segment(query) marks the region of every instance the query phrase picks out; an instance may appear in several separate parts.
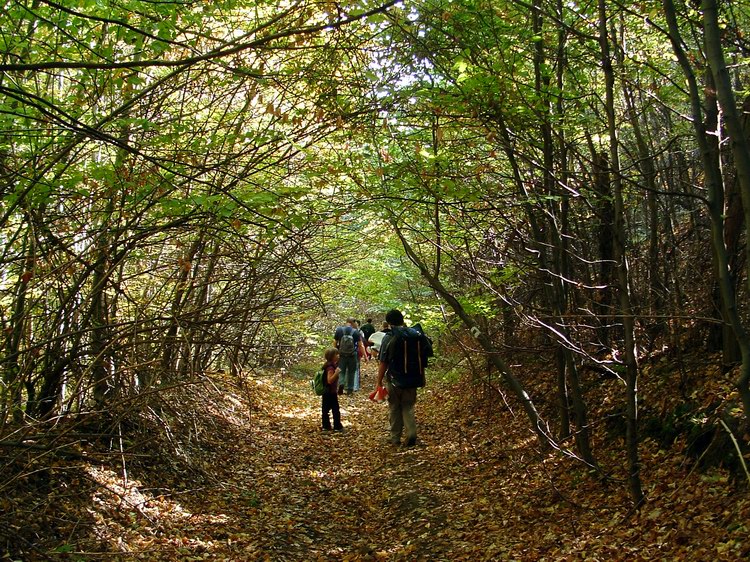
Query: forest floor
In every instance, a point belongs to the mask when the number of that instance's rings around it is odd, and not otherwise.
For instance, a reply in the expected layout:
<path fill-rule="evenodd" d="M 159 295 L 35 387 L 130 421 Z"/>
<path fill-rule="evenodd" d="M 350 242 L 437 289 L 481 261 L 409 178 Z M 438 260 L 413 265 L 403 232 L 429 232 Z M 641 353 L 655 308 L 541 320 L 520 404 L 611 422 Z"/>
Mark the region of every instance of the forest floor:
<path fill-rule="evenodd" d="M 387 406 L 367 399 L 375 379 L 373 363 L 364 367 L 363 391 L 341 398 L 344 433 L 320 432 L 319 397 L 314 396 L 307 381 L 289 376 L 250 383 L 234 392 L 205 389 L 195 394 L 194 411 L 171 412 L 185 424 L 170 445 L 185 457 L 179 462 L 149 464 L 149 457 L 118 455 L 98 460 L 92 455 L 56 462 L 42 481 L 32 482 L 32 470 L 27 471 L 0 506 L 13 515 L 11 531 L 22 537 L 5 556 L 14 560 L 104 560 L 445 561 L 516 560 L 521 561 L 596 560 L 741 560 L 750 556 L 750 502 L 746 485 L 732 481 L 723 470 L 697 471 L 676 451 L 644 446 L 644 486 L 649 499 L 640 511 L 631 510 L 625 479 L 615 469 L 604 483 L 580 462 L 558 453 L 539 455 L 523 415 L 504 404 L 500 394 L 490 400 L 455 384 L 435 383 L 420 391 L 417 407 L 419 442 L 415 448 L 396 448 L 388 442 Z M 39 492 L 32 499 L 17 492 L 32 487 Z M 166 411 L 153 410 L 154 420 L 165 421 Z M 614 456 L 601 461 L 611 465 L 624 461 Z"/>

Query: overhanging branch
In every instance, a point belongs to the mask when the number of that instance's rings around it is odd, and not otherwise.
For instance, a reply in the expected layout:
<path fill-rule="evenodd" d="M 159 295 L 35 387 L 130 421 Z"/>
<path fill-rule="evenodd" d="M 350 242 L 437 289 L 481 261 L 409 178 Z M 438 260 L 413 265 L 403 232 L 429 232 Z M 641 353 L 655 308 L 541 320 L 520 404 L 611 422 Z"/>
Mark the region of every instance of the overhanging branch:
<path fill-rule="evenodd" d="M 376 8 L 335 22 L 285 30 L 250 41 L 214 49 L 204 54 L 177 60 L 165 60 L 161 59 L 147 60 L 131 60 L 119 62 L 74 62 L 56 61 L 16 64 L 0 64 L 0 72 L 21 72 L 59 69 L 93 69 L 100 70 L 133 69 L 152 67 L 189 67 L 201 62 L 219 59 L 252 49 L 261 47 L 277 40 L 298 35 L 306 35 L 316 33 L 325 30 L 337 29 L 385 11 L 397 4 L 399 0 L 392 0 Z"/>

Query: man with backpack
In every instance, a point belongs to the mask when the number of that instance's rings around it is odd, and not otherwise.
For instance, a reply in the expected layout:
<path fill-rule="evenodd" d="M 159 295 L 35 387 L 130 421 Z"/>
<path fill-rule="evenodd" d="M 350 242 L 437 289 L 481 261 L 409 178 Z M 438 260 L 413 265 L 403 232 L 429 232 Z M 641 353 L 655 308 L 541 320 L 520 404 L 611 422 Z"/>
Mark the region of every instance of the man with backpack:
<path fill-rule="evenodd" d="M 377 387 L 382 387 L 384 378 L 387 384 L 389 408 L 390 440 L 393 445 L 399 445 L 404 427 L 406 428 L 406 447 L 416 446 L 417 429 L 414 411 L 416 400 L 417 388 L 425 385 L 425 370 L 428 359 L 432 354 L 432 343 L 421 331 L 405 326 L 403 314 L 398 309 L 391 309 L 384 317 L 392 329 L 385 335 L 380 346 Z"/>
<path fill-rule="evenodd" d="M 339 362 L 340 374 L 338 392 L 340 396 L 345 390 L 348 395 L 353 393 L 358 363 L 358 353 L 360 342 L 360 331 L 354 328 L 355 319 L 351 317 L 347 319 L 347 325 L 337 327 L 334 335 L 335 345 L 339 352 Z"/>

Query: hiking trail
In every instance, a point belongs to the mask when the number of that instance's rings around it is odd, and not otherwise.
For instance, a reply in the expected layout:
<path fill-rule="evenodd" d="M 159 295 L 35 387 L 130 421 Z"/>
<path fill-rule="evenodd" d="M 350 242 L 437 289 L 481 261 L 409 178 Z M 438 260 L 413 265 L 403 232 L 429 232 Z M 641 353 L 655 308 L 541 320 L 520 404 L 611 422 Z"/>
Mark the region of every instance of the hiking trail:
<path fill-rule="evenodd" d="M 722 521 L 746 521 L 747 503 L 736 503 L 724 486 L 690 471 L 692 494 L 678 495 L 669 487 L 654 488 L 644 511 L 625 518 L 629 510 L 626 486 L 600 482 L 579 462 L 564 454 L 540 455 L 528 423 L 496 388 L 431 380 L 417 395 L 418 444 L 412 448 L 396 448 L 389 443 L 388 406 L 367 399 L 375 384 L 375 363 L 363 364 L 362 390 L 352 396 L 340 396 L 344 433 L 320 431 L 320 398 L 314 394 L 307 379 L 276 373 L 255 377 L 226 391 L 210 384 L 194 395 L 194 408 L 174 411 L 185 425 L 175 435 L 193 434 L 186 442 L 177 441 L 158 466 L 132 461 L 126 479 L 115 468 L 91 468 L 86 479 L 70 479 L 69 486 L 90 502 L 70 505 L 66 515 L 76 529 L 87 528 L 75 554 L 83 559 L 98 559 L 98 553 L 111 553 L 100 559 L 261 561 L 278 562 L 337 561 L 437 562 L 510 560 L 527 562 L 573 560 L 736 559 L 737 547 L 716 550 L 745 529 Z M 670 474 L 685 471 L 681 455 L 663 455 L 658 469 Z M 182 463 L 169 461 L 184 450 Z"/>

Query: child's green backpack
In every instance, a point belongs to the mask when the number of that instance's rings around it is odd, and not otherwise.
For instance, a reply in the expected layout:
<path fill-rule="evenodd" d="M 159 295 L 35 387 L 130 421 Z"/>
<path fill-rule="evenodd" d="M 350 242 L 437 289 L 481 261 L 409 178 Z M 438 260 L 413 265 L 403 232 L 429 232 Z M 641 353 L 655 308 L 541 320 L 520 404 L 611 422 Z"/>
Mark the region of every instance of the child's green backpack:
<path fill-rule="evenodd" d="M 316 395 L 320 396 L 324 394 L 326 390 L 326 385 L 325 381 L 326 375 L 324 367 L 321 367 L 316 373 L 313 379 L 310 381 L 312 388 Z"/>

